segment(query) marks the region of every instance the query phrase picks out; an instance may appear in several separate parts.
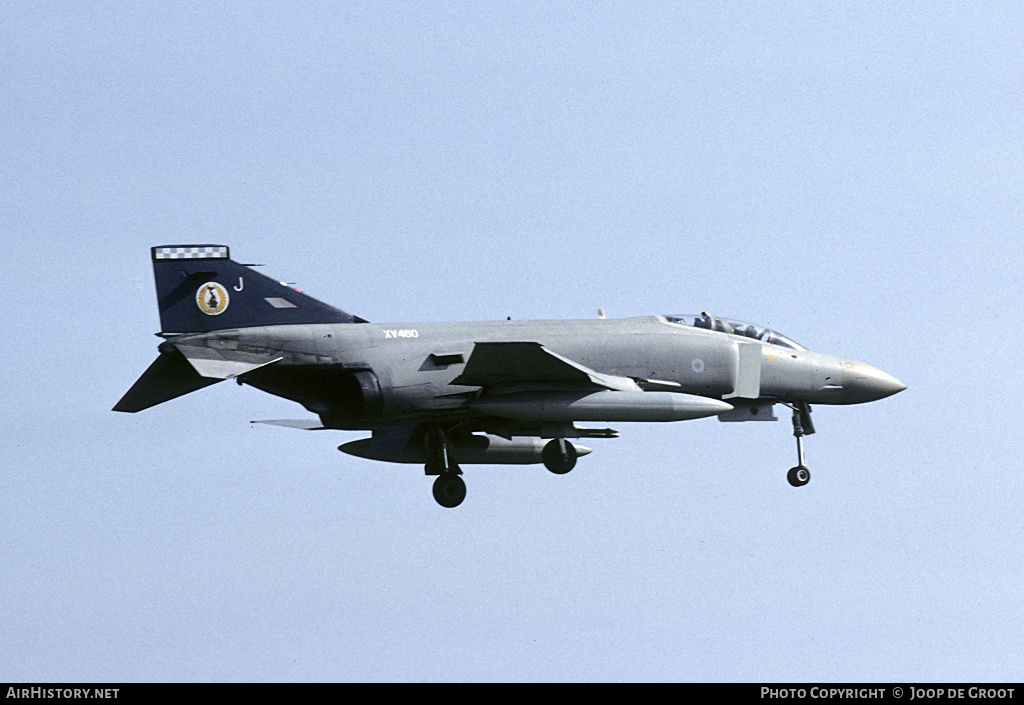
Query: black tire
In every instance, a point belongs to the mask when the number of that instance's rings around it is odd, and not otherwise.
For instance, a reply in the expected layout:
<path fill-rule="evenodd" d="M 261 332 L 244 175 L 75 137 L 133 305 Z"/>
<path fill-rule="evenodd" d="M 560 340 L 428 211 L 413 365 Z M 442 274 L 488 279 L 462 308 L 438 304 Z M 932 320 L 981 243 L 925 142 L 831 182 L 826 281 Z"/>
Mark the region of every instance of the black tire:
<path fill-rule="evenodd" d="M 442 507 L 449 508 L 453 508 L 458 506 L 462 503 L 466 496 L 466 487 L 465 483 L 460 476 L 453 473 L 443 473 L 437 477 L 433 485 L 433 495 L 435 499 Z"/>
<path fill-rule="evenodd" d="M 559 446 L 559 439 L 554 439 L 545 445 L 542 451 L 542 459 L 545 466 L 552 473 L 561 475 L 570 472 L 576 465 L 578 454 L 575 447 L 571 442 L 565 441 L 565 453 L 563 454 Z"/>
<path fill-rule="evenodd" d="M 787 479 L 790 484 L 795 487 L 800 487 L 806 485 L 810 479 L 810 472 L 805 466 L 799 465 L 790 469 L 787 475 Z"/>

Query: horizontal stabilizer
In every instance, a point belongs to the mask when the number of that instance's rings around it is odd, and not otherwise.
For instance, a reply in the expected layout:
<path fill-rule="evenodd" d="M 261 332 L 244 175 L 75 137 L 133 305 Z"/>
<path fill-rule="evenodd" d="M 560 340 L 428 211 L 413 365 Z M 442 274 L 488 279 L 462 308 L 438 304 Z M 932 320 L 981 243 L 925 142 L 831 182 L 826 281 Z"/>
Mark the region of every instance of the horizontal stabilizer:
<path fill-rule="evenodd" d="M 280 356 L 275 357 L 265 354 L 250 353 L 234 350 L 222 350 L 202 345 L 173 344 L 180 351 L 202 377 L 217 379 L 225 379 L 234 378 L 261 367 L 275 363 L 284 358 Z"/>
<path fill-rule="evenodd" d="M 172 349 L 161 354 L 140 377 L 115 406 L 112 410 L 124 412 L 137 412 L 216 383 L 221 380 L 201 376 L 179 351 Z"/>
<path fill-rule="evenodd" d="M 632 379 L 601 374 L 549 350 L 537 342 L 477 342 L 461 374 L 451 382 L 456 385 L 498 388 L 535 385 L 540 386 L 558 385 L 586 389 L 613 389 L 627 391 L 640 390 Z"/>

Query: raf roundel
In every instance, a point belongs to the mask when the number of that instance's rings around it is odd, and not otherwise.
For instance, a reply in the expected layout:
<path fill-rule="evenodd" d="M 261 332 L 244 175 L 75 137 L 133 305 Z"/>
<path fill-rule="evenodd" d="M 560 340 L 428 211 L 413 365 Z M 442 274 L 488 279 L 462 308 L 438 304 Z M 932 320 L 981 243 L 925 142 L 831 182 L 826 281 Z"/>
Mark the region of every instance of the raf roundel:
<path fill-rule="evenodd" d="M 215 282 L 210 282 L 202 285 L 197 291 L 196 296 L 196 302 L 201 311 L 206 314 L 212 316 L 219 315 L 225 311 L 229 304 L 229 295 L 225 287 Z"/>
<path fill-rule="evenodd" d="M 691 367 L 694 372 L 699 374 L 704 372 L 705 365 L 702 359 L 696 358 L 691 362 Z"/>

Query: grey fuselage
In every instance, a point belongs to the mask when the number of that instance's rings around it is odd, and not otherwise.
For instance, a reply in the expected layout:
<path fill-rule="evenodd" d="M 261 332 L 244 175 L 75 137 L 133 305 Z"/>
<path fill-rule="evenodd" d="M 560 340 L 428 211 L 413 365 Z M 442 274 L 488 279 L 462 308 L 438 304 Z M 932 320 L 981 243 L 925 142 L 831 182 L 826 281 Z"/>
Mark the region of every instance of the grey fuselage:
<path fill-rule="evenodd" d="M 622 319 L 373 324 L 361 323 L 260 326 L 176 337 L 172 342 L 281 359 L 240 376 L 240 380 L 264 391 L 297 401 L 334 428 L 369 429 L 392 424 L 467 422 L 470 427 L 488 430 L 487 416 L 470 407 L 486 391 L 479 386 L 452 384 L 464 369 L 477 343 L 525 341 L 539 344 L 550 351 L 601 374 L 637 381 L 642 388 L 685 393 L 735 403 L 754 400 L 832 404 L 853 404 L 879 399 L 905 388 L 892 377 L 864 363 L 673 322 L 660 315 Z M 502 393 L 530 390 L 503 389 Z"/>

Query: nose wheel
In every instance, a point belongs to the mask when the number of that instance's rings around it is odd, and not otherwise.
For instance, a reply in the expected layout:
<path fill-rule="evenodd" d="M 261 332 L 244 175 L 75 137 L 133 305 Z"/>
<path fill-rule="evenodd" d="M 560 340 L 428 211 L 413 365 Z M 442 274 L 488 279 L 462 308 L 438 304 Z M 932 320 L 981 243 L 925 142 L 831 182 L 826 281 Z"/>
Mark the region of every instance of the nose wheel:
<path fill-rule="evenodd" d="M 815 429 L 811 420 L 811 406 L 806 402 L 797 402 L 791 406 L 793 412 L 792 423 L 797 444 L 798 464 L 787 472 L 787 480 L 794 487 L 802 487 L 810 481 L 810 473 L 805 463 L 803 444 L 803 437 L 814 433 Z"/>
<path fill-rule="evenodd" d="M 810 473 L 808 469 L 802 465 L 791 468 L 788 472 L 787 479 L 790 484 L 795 487 L 800 487 L 807 484 L 810 479 Z"/>

